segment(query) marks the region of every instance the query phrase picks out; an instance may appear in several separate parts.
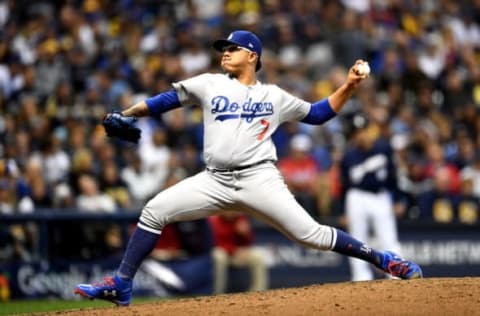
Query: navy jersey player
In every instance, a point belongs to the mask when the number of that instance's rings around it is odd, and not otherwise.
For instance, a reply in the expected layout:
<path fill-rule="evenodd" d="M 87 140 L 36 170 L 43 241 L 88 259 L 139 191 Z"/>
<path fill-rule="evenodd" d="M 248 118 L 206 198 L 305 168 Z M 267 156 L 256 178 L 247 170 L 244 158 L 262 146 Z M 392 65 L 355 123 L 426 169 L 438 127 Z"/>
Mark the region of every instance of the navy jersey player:
<path fill-rule="evenodd" d="M 275 85 L 263 83 L 257 80 L 256 72 L 261 68 L 262 47 L 259 38 L 251 32 L 241 30 L 231 33 L 227 38 L 214 41 L 213 47 L 222 53 L 221 63 L 224 73 L 218 74 L 206 73 L 172 84 L 172 89 L 135 104 L 121 113 L 109 113 L 106 118 L 131 121 L 131 117 L 158 116 L 171 109 L 196 105 L 202 107 L 204 126 L 204 150 L 205 170 L 172 186 L 153 197 L 143 208 L 137 226 L 130 239 L 119 267 L 113 277 L 107 277 L 103 282 L 91 284 L 79 284 L 73 291 L 85 297 L 109 300 L 119 305 L 129 305 L 131 297 L 133 279 L 141 263 L 154 247 L 163 227 L 170 222 L 196 219 L 231 210 L 242 211 L 268 223 L 296 242 L 312 248 L 332 251 L 364 260 L 393 275 L 406 279 L 422 277 L 422 272 L 419 266 L 390 252 L 381 252 L 371 248 L 342 231 L 316 222 L 296 201 L 288 189 L 274 163 L 277 159 L 276 152 L 271 136 L 278 126 L 285 122 L 295 120 L 311 124 L 320 124 L 334 117 L 356 90 L 366 75 L 359 75 L 357 67 L 364 62 L 359 59 L 349 70 L 346 82 L 327 98 L 313 103 L 302 100 L 288 93 Z"/>
<path fill-rule="evenodd" d="M 381 249 L 389 249 L 398 253 L 400 249 L 397 234 L 396 222 L 393 201 L 398 195 L 397 180 L 392 148 L 387 141 L 374 136 L 368 128 L 369 124 L 367 117 L 362 114 L 355 114 L 349 124 L 350 142 L 341 161 L 341 173 L 342 183 L 345 193 L 345 209 L 349 228 L 349 232 L 352 236 L 361 240 L 368 240 L 369 232 L 373 231 Z M 374 276 L 371 267 L 364 261 L 354 258 L 350 258 L 351 281 L 371 280 Z"/>

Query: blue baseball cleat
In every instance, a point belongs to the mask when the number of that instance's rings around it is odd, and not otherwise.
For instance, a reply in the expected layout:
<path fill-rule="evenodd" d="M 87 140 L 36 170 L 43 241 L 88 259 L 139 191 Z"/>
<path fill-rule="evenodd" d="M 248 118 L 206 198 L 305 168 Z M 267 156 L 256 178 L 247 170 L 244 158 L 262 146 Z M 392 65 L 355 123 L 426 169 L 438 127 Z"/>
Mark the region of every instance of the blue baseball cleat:
<path fill-rule="evenodd" d="M 80 284 L 75 287 L 74 293 L 86 298 L 95 299 L 100 299 L 109 301 L 117 305 L 122 306 L 128 306 L 130 303 L 132 291 L 132 281 L 122 279 L 115 275 L 116 276 L 110 277 L 105 277 L 103 282 L 96 283 L 90 284 Z"/>
<path fill-rule="evenodd" d="M 415 263 L 411 261 L 406 260 L 402 258 L 393 252 L 388 251 L 383 253 L 384 257 L 382 265 L 382 269 L 386 272 L 390 274 L 395 277 L 398 277 L 402 279 L 411 279 L 422 278 L 423 274 L 420 266 Z"/>

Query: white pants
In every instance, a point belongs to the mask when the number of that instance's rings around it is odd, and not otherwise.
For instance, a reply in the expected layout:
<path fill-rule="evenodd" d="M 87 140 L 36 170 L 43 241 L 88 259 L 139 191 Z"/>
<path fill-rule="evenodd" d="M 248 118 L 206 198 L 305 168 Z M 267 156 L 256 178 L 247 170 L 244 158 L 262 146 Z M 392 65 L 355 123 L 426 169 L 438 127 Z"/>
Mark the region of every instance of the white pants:
<path fill-rule="evenodd" d="M 354 237 L 362 241 L 368 241 L 370 228 L 372 229 L 378 242 L 377 247 L 381 250 L 390 250 L 399 253 L 400 249 L 395 217 L 392 200 L 388 192 L 382 191 L 378 193 L 373 193 L 356 189 L 351 189 L 347 192 L 346 199 L 346 211 L 350 234 Z M 352 281 L 372 280 L 374 276 L 370 264 L 364 261 L 353 258 L 349 258 Z"/>
<path fill-rule="evenodd" d="M 242 211 L 268 223 L 283 233 L 289 238 L 309 247 L 324 250 L 332 249 L 336 241 L 336 232 L 333 228 L 317 223 L 297 202 L 288 189 L 278 169 L 271 163 L 266 163 L 257 166 L 239 171 L 219 173 L 205 171 L 186 179 L 163 191 L 158 194 L 146 204 L 142 212 L 138 226 L 143 229 L 156 233 L 161 233 L 162 228 L 170 222 L 203 218 L 224 211 Z"/>

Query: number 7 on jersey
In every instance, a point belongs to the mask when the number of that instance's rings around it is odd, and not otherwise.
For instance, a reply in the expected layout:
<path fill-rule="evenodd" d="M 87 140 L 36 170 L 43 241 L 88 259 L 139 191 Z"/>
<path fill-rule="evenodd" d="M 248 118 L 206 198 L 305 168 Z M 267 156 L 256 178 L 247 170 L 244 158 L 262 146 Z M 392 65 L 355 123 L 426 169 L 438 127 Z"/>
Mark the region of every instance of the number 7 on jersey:
<path fill-rule="evenodd" d="M 270 124 L 267 120 L 262 119 L 261 118 L 260 123 L 265 126 L 264 127 L 260 134 L 257 136 L 257 140 L 261 141 L 262 140 L 263 140 L 268 129 Z"/>

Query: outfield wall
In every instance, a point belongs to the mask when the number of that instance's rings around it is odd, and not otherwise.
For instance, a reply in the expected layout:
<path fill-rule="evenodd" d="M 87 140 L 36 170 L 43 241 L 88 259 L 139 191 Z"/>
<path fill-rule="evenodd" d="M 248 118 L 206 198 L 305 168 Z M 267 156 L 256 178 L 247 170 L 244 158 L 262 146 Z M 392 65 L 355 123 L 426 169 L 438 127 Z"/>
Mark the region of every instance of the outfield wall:
<path fill-rule="evenodd" d="M 75 213 L 61 213 L 49 212 L 18 216 L 1 216 L 0 222 L 3 227 L 14 224 L 27 225 L 34 225 L 38 228 L 37 253 L 31 261 L 14 261 L 0 263 L 0 299 L 56 297 L 67 299 L 72 298 L 75 284 L 94 280 L 98 280 L 114 271 L 120 261 L 122 250 L 108 255 L 85 260 L 80 260 L 55 257 L 56 252 L 51 249 L 53 234 L 54 228 L 63 227 L 69 231 L 87 225 L 101 227 L 116 224 L 121 228 L 124 245 L 128 237 L 129 228 L 136 222 L 138 214 L 132 213 L 109 215 L 87 215 Z M 399 224 L 399 232 L 404 256 L 412 259 L 422 265 L 426 277 L 455 277 L 480 275 L 480 240 L 479 225 L 443 225 L 432 223 L 414 223 L 404 222 Z M 290 241 L 276 231 L 259 223 L 255 223 L 256 246 L 263 252 L 270 276 L 270 288 L 298 286 L 320 283 L 349 281 L 348 261 L 345 257 L 329 252 L 323 252 L 304 248 Z M 164 262 L 150 260 L 140 269 L 135 282 L 135 295 L 173 296 L 178 295 L 202 295 L 212 293 L 212 261 L 208 254 L 183 260 Z M 242 291 L 248 286 L 248 271 L 241 269 L 231 269 L 229 291 Z M 82 240 L 65 240 L 68 246 L 71 242 L 73 254 Z M 375 239 L 369 242 L 375 247 Z M 376 277 L 381 278 L 382 274 L 378 273 Z M 67 234 L 65 238 L 73 238 Z"/>

